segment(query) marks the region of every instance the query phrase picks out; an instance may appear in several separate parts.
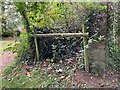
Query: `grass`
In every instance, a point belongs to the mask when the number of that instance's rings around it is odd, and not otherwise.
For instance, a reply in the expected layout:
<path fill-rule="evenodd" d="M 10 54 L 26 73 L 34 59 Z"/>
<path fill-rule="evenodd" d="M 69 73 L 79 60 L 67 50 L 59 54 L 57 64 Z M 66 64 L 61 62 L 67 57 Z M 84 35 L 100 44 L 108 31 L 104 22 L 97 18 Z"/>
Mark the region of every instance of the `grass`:
<path fill-rule="evenodd" d="M 15 43 L 15 40 L 4 40 L 0 41 L 0 51 L 2 51 L 8 47 L 10 45 Z"/>
<path fill-rule="evenodd" d="M 0 41 L 0 51 L 3 51 L 8 45 L 8 43 L 3 43 L 5 42 Z"/>

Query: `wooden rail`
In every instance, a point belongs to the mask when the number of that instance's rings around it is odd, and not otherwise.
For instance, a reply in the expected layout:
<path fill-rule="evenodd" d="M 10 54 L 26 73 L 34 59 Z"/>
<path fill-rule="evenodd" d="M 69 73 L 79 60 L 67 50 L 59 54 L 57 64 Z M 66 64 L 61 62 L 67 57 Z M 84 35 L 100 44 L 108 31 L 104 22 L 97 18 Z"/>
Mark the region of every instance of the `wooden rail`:
<path fill-rule="evenodd" d="M 39 37 L 87 37 L 88 35 L 88 33 L 50 33 L 48 34 L 31 34 L 32 36 Z"/>

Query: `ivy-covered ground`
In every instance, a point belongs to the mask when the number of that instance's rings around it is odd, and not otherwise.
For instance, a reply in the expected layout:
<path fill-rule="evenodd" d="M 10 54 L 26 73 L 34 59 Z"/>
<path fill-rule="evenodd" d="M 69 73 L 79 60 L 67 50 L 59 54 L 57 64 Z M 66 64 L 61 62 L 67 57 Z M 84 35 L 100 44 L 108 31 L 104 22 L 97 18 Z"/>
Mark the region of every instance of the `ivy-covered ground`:
<path fill-rule="evenodd" d="M 2 88 L 43 88 L 47 87 L 58 88 L 73 88 L 77 87 L 82 88 L 114 88 L 118 87 L 118 81 L 117 77 L 119 77 L 114 72 L 109 70 L 103 77 L 103 73 L 95 74 L 89 73 L 85 73 L 83 70 L 77 69 L 74 71 L 74 64 L 72 64 L 76 62 L 71 62 L 71 63 L 69 66 L 67 62 L 66 62 L 62 64 L 58 63 L 53 63 L 47 64 L 47 62 L 44 62 L 44 64 L 39 66 L 31 66 L 23 65 L 25 66 L 19 65 L 17 65 L 13 64 L 5 68 L 1 74 L 2 78 Z"/>
<path fill-rule="evenodd" d="M 71 58 L 64 61 L 60 60 L 59 62 L 55 62 L 51 59 L 52 60 L 48 59 L 39 65 L 33 66 L 35 65 L 22 65 L 22 63 L 20 64 L 19 65 L 14 62 L 10 64 L 8 62 L 9 66 L 8 66 L 5 64 L 6 67 L 2 70 L 1 74 L 2 82 L 1 88 L 41 88 L 45 87 L 62 88 L 73 88 L 77 87 L 82 88 L 88 87 L 86 88 L 114 88 L 118 87 L 118 77 L 117 73 L 110 69 L 108 69 L 104 72 L 92 73 L 85 73 L 83 69 L 81 67 L 78 62 L 75 58 Z M 5 59 L 3 58 L 9 57 L 7 56 L 13 57 L 13 55 L 9 53 L 5 54 L 2 54 L 1 57 L 2 57 L 1 61 Z M 7 62 L 8 61 L 12 58 L 7 58 Z"/>

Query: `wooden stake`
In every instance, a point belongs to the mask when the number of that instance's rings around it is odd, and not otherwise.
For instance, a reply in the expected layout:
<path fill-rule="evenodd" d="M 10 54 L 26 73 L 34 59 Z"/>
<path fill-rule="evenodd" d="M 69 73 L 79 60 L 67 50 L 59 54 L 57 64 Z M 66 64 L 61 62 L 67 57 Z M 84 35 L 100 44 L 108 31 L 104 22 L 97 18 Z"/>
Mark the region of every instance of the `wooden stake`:
<path fill-rule="evenodd" d="M 35 29 L 33 30 L 34 32 L 33 36 L 34 34 L 34 40 L 36 49 L 36 53 L 37 61 L 34 62 L 35 65 L 38 60 L 39 62 L 39 52 L 38 47 L 37 38 L 35 34 Z"/>
<path fill-rule="evenodd" d="M 37 41 L 36 35 L 34 38 L 35 42 L 36 51 L 37 61 L 39 61 L 39 54 Z M 36 63 L 36 62 L 35 61 L 35 63 Z"/>
<path fill-rule="evenodd" d="M 84 58 L 85 70 L 87 72 L 89 72 L 89 65 L 88 56 L 87 43 L 88 45 L 87 41 L 87 37 L 83 37 L 84 50 Z M 82 27 L 83 34 L 84 33 L 86 33 L 86 26 L 83 22 Z"/>

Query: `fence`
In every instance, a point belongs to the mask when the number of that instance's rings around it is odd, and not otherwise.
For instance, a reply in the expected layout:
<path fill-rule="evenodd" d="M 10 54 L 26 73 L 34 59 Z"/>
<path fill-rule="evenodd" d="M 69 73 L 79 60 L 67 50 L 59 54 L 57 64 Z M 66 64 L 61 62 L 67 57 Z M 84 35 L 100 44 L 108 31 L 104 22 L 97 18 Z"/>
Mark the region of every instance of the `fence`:
<path fill-rule="evenodd" d="M 88 72 L 89 72 L 89 67 L 88 56 L 88 52 L 86 47 L 87 45 L 87 41 L 88 33 L 86 31 L 86 25 L 84 24 L 82 24 L 82 32 L 84 33 L 56 33 L 42 34 L 34 34 L 30 35 L 33 36 L 35 41 L 36 53 L 37 58 L 38 62 L 40 59 L 39 58 L 39 54 L 37 41 L 37 37 L 83 37 L 84 51 L 84 57 L 85 71 Z"/>

